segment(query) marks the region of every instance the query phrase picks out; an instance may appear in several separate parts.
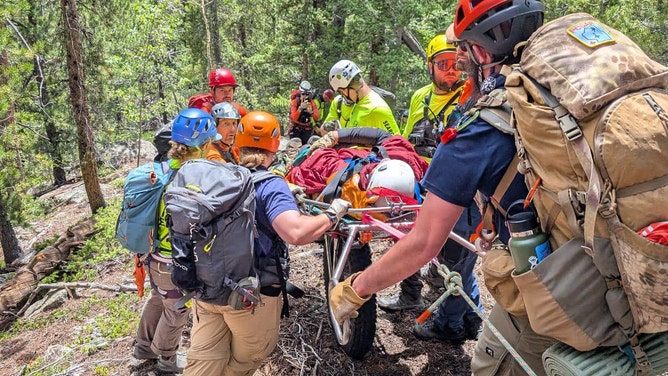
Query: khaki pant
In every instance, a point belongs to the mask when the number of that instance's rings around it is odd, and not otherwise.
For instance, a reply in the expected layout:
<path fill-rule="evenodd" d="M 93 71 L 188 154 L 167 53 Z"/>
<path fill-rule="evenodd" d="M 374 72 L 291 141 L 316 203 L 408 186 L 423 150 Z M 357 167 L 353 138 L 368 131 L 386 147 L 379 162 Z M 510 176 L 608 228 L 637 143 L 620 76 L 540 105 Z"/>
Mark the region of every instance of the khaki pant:
<path fill-rule="evenodd" d="M 183 328 L 187 321 L 191 309 L 184 307 L 176 311 L 171 308 L 180 299 L 176 297 L 181 295 L 171 281 L 172 264 L 167 264 L 151 259 L 147 265 L 149 277 L 153 287 L 150 296 L 143 309 L 137 332 L 136 344 L 145 350 L 149 350 L 167 360 L 172 360 L 179 346 Z"/>
<path fill-rule="evenodd" d="M 489 316 L 490 321 L 537 375 L 546 375 L 542 362 L 542 353 L 557 341 L 553 339 L 536 334 L 530 327 L 527 316 L 512 316 L 496 303 Z M 486 323 L 476 346 L 471 364 L 472 376 L 518 376 L 527 374 L 517 361 L 513 357 L 489 328 Z"/>
<path fill-rule="evenodd" d="M 261 295 L 261 303 L 254 311 L 234 310 L 228 306 L 220 306 L 198 301 L 193 310 L 193 326 L 191 334 L 191 345 L 187 354 L 187 365 L 184 371 L 185 376 L 209 376 L 213 375 L 236 376 L 252 375 L 262 362 L 274 349 L 278 341 L 280 314 L 282 307 L 282 296 L 272 297 Z"/>

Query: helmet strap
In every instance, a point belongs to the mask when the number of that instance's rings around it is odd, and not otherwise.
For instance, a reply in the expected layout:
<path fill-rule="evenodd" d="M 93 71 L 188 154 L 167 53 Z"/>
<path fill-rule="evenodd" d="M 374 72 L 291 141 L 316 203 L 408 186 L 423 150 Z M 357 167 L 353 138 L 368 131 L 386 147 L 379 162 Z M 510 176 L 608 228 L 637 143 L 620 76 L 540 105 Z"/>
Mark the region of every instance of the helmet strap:
<path fill-rule="evenodd" d="M 483 70 L 501 65 L 506 59 L 507 61 L 507 56 L 502 59 L 502 60 L 494 62 L 487 64 L 481 66 L 482 71 Z"/>

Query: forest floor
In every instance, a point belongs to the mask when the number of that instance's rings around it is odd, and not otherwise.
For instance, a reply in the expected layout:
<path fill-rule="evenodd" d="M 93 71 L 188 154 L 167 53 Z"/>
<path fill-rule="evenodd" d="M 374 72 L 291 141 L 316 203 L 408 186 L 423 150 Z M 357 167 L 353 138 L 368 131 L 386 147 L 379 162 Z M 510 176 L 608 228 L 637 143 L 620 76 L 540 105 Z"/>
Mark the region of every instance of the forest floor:
<path fill-rule="evenodd" d="M 306 246 L 291 247 L 292 268 L 291 281 L 307 293 L 302 299 L 290 299 L 290 317 L 282 319 L 279 345 L 256 372 L 255 376 L 313 375 L 408 375 L 417 376 L 470 374 L 470 360 L 476 342 L 468 340 L 463 346 L 453 346 L 438 342 L 422 341 L 413 336 L 412 328 L 421 311 L 414 311 L 390 314 L 378 309 L 377 327 L 372 348 L 363 360 L 352 360 L 339 348 L 329 323 L 322 272 L 322 247 L 314 243 Z M 28 328 L 0 343 L 0 375 L 153 375 L 158 373 L 151 361 L 137 361 L 131 356 L 134 334 L 121 336 L 98 346 L 86 349 L 64 350 L 62 346 L 74 344 L 82 333 L 95 333 L 97 328 L 81 330 L 91 323 L 79 314 L 88 297 L 110 299 L 123 293 L 94 289 L 79 289 L 59 309 L 60 315 L 47 326 L 36 329 Z M 52 191 L 49 196 L 61 196 L 63 204 L 30 228 L 18 231 L 22 244 L 27 245 L 62 235 L 67 228 L 90 214 L 82 182 Z M 119 284 L 132 284 L 130 254 L 124 259 L 111 262 L 99 267 L 96 283 L 110 285 Z M 127 324 L 133 334 L 146 297 L 132 300 L 132 308 L 136 313 L 135 319 Z M 112 179 L 101 179 L 106 200 L 121 194 L 120 189 L 109 184 Z M 389 247 L 390 241 L 372 241 L 373 258 L 377 259 Z M 440 294 L 426 285 L 422 292 L 426 303 L 432 303 Z M 66 359 L 68 364 L 65 370 L 49 371 L 50 366 Z M 89 316 L 109 315 L 113 311 L 102 306 Z M 491 298 L 482 287 L 483 300 L 486 310 L 490 310 Z M 36 321 L 52 315 L 52 311 L 46 311 L 35 316 Z M 40 356 L 42 365 L 36 371 L 33 364 Z M 185 350 L 188 344 L 187 330 L 181 345 Z M 379 293 L 385 296 L 396 291 L 395 287 Z"/>

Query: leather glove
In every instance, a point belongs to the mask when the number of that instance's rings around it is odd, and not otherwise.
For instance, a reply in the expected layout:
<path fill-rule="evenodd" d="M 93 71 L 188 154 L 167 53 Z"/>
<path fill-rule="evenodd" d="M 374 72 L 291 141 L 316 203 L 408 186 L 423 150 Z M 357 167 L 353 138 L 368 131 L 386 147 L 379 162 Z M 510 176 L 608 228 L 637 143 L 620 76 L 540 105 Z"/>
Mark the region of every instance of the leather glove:
<path fill-rule="evenodd" d="M 299 107 L 299 110 L 308 110 L 306 109 L 310 108 L 310 102 L 308 102 L 304 101 L 303 103 L 302 101 Z"/>
<path fill-rule="evenodd" d="M 337 144 L 337 140 L 333 132 L 329 132 L 316 141 L 312 144 L 311 144 L 307 155 L 311 155 L 316 151 L 323 148 L 329 148 L 334 146 Z"/>
<path fill-rule="evenodd" d="M 339 198 L 335 198 L 325 212 L 335 216 L 338 221 L 332 225 L 334 225 L 345 215 L 347 214 L 348 210 L 351 206 L 351 203 L 345 200 Z"/>
<path fill-rule="evenodd" d="M 361 298 L 352 287 L 352 282 L 361 272 L 357 272 L 335 286 L 330 292 L 329 301 L 330 307 L 334 315 L 337 322 L 341 325 L 348 319 L 358 317 L 359 313 L 357 311 L 370 298 Z"/>
<path fill-rule="evenodd" d="M 294 196 L 301 195 L 305 195 L 305 189 L 302 187 L 298 185 L 290 183 L 288 183 L 288 185 L 290 189 L 290 191 L 293 195 Z"/>

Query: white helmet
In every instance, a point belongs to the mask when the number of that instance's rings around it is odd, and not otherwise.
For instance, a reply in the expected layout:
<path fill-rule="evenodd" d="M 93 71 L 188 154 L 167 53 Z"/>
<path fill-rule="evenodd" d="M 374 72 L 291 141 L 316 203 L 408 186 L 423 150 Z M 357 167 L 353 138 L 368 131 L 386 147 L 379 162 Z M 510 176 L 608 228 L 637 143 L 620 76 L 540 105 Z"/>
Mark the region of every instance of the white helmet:
<path fill-rule="evenodd" d="M 414 197 L 416 179 L 412 168 L 405 161 L 394 159 L 383 159 L 374 169 L 368 182 L 367 191 L 377 187 L 387 188 L 403 194 L 409 197 Z M 378 200 L 375 206 L 388 206 L 386 200 Z"/>
<path fill-rule="evenodd" d="M 310 92 L 312 87 L 309 81 L 308 81 L 305 80 L 301 82 L 299 86 L 299 90 L 303 93 L 306 92 Z"/>
<path fill-rule="evenodd" d="M 349 60 L 340 60 L 330 69 L 329 76 L 329 82 L 335 92 L 340 89 L 348 87 L 353 78 L 362 72 L 356 64 Z"/>

